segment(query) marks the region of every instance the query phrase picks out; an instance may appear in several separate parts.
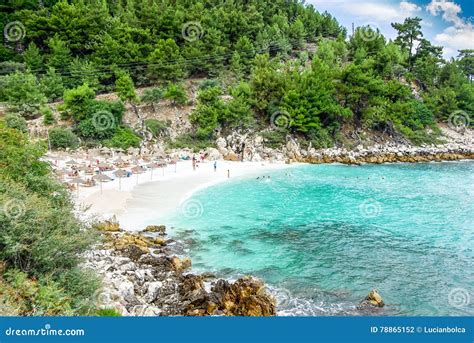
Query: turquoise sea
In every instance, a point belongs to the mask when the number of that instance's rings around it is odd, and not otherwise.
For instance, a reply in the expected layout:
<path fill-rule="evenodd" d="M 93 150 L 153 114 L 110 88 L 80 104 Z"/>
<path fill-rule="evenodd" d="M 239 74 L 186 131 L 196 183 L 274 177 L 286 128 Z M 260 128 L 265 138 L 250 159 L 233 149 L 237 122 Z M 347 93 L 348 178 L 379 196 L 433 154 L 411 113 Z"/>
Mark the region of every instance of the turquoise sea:
<path fill-rule="evenodd" d="M 258 276 L 264 280 L 278 300 L 278 310 L 280 315 L 474 315 L 474 161 L 446 163 L 366 165 L 362 166 L 328 165 L 299 165 L 293 168 L 269 172 L 264 179 L 257 179 L 258 175 L 232 180 L 198 191 L 175 213 L 166 218 L 165 223 L 172 227 L 171 234 L 187 243 L 195 271 L 212 271 L 219 277 L 235 278 L 247 274 Z M 387 304 L 383 309 L 369 313 L 357 310 L 356 306 L 372 288 L 377 288 Z"/>

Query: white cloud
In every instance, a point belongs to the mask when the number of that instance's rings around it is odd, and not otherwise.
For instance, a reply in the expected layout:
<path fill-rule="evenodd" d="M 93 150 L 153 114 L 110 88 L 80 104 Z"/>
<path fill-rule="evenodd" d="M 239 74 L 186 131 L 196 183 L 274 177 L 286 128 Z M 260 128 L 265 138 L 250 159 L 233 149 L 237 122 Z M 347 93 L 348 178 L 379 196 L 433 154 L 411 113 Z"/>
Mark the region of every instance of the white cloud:
<path fill-rule="evenodd" d="M 405 1 L 401 1 L 403 2 L 400 2 L 400 9 L 405 12 L 417 12 L 421 10 L 421 7 L 417 6 L 416 4 Z"/>
<path fill-rule="evenodd" d="M 342 6 L 345 11 L 354 15 L 366 18 L 371 18 L 372 20 L 384 22 L 389 21 L 402 21 L 414 13 L 420 11 L 421 7 L 417 6 L 416 4 L 405 1 L 400 2 L 399 6 L 393 5 L 362 1 L 363 2 L 352 1 L 343 4 Z"/>
<path fill-rule="evenodd" d="M 441 15 L 442 19 L 452 25 L 435 36 L 435 42 L 444 46 L 444 53 L 446 57 L 451 57 L 457 55 L 457 50 L 466 49 L 474 49 L 474 25 L 461 17 L 462 10 L 461 6 L 451 1 L 445 0 L 433 0 L 427 5 L 426 9 L 431 15 L 436 16 Z"/>
<path fill-rule="evenodd" d="M 442 13 L 442 19 L 453 24 L 456 26 L 461 26 L 464 24 L 464 20 L 459 16 L 462 11 L 461 6 L 451 1 L 445 0 L 432 0 L 426 7 L 427 11 L 432 15 L 437 16 Z"/>
<path fill-rule="evenodd" d="M 442 33 L 435 35 L 435 41 L 445 46 L 445 55 L 449 56 L 453 56 L 457 50 L 466 49 L 474 49 L 474 27 L 471 25 L 466 23 L 464 27 L 458 27 L 452 26 L 445 29 Z"/>

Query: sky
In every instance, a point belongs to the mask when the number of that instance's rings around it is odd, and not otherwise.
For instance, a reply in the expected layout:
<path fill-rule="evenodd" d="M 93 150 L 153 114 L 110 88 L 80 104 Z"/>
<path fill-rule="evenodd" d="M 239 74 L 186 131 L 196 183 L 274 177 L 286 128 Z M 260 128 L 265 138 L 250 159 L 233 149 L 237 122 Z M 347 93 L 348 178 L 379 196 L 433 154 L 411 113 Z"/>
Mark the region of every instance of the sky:
<path fill-rule="evenodd" d="M 460 49 L 474 49 L 474 0 L 409 0 L 405 1 L 395 0 L 306 0 L 306 4 L 312 4 L 320 12 L 326 11 L 336 17 L 338 21 L 348 29 L 348 33 L 352 32 L 352 22 L 356 27 L 368 25 L 381 31 L 384 36 L 392 39 L 396 37 L 396 32 L 391 26 L 391 22 L 402 22 L 407 17 L 413 17 L 417 16 L 422 18 L 422 30 L 425 38 L 429 39 L 434 45 L 443 46 L 444 57 L 449 58 L 457 56 Z"/>

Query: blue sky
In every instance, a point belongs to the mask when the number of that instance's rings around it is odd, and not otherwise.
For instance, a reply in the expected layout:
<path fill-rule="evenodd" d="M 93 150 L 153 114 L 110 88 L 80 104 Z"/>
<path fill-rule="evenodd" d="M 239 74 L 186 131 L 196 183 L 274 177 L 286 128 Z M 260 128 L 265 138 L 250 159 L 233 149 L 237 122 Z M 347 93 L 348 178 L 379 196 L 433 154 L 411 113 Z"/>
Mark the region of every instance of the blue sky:
<path fill-rule="evenodd" d="M 356 26 L 368 25 L 378 28 L 387 38 L 394 38 L 397 34 L 390 24 L 394 22 L 402 22 L 404 18 L 417 16 L 423 18 L 422 29 L 425 37 L 429 39 L 434 45 L 444 46 L 444 56 L 448 58 L 456 56 L 459 49 L 474 49 L 474 0 L 408 0 L 404 1 L 396 0 L 305 0 L 309 4 L 313 4 L 318 11 L 327 11 L 336 17 L 341 24 L 347 27 L 350 34 L 352 23 Z"/>

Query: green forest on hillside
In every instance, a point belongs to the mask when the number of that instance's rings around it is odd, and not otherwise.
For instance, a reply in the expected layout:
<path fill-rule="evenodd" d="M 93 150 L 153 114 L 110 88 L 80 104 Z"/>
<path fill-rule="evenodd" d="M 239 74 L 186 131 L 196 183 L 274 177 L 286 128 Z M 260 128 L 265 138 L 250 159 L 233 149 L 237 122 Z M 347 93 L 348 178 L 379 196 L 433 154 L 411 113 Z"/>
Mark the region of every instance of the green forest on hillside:
<path fill-rule="evenodd" d="M 154 104 L 164 97 L 179 105 L 189 103 L 182 85 L 187 78 L 204 77 L 191 118 L 195 131 L 182 141 L 212 142 L 218 130 L 256 130 L 271 126 L 277 128 L 275 135 L 293 133 L 317 147 L 328 147 L 339 141 L 341 127 L 360 128 L 396 135 L 401 134 L 415 143 L 430 142 L 436 137 L 436 121 L 447 121 L 453 114 L 460 113 L 468 118 L 474 109 L 474 89 L 471 81 L 474 68 L 474 51 L 461 50 L 457 59 L 447 61 L 442 58 L 442 48 L 433 45 L 422 36 L 420 18 L 407 18 L 404 23 L 392 23 L 399 36 L 391 42 L 371 27 L 359 27 L 350 36 L 329 13 L 322 13 L 298 0 L 254 1 L 192 0 L 47 0 L 39 2 L 32 0 L 10 0 L 0 8 L 6 43 L 0 47 L 0 101 L 5 102 L 9 112 L 19 114 L 27 119 L 45 115 L 45 123 L 53 125 L 54 119 L 45 104 L 64 99 L 60 107 L 62 119 L 70 119 L 72 131 L 55 132 L 53 141 L 57 147 L 77 146 L 76 134 L 84 141 L 122 147 L 138 146 L 141 134 L 122 126 L 123 104 Z M 115 103 L 94 100 L 96 93 L 117 91 L 122 101 Z M 136 94 L 135 87 L 154 87 L 141 97 Z M 97 113 L 102 114 L 101 120 L 115 124 L 97 128 Z M 230 95 L 229 100 L 223 100 L 223 95 Z"/>
<path fill-rule="evenodd" d="M 218 135 L 237 130 L 261 132 L 269 146 L 281 146 L 288 132 L 314 147 L 326 147 L 344 143 L 342 132 L 344 128 L 405 137 L 416 144 L 437 141 L 437 121 L 468 120 L 474 112 L 474 50 L 462 50 L 456 59 L 447 61 L 442 58 L 442 49 L 424 39 L 419 18 L 407 18 L 404 23 L 392 23 L 399 36 L 391 42 L 371 27 L 359 27 L 349 35 L 332 16 L 296 0 L 60 0 L 5 0 L 0 6 L 0 24 L 4 37 L 0 50 L 0 102 L 4 103 L 7 112 L 0 125 L 0 315 L 70 315 L 115 314 L 96 310 L 93 295 L 99 285 L 97 279 L 80 268 L 80 255 L 97 242 L 97 234 L 73 215 L 73 204 L 67 190 L 52 177 L 50 167 L 40 159 L 46 151 L 45 141 L 30 142 L 26 120 L 40 118 L 47 127 L 51 144 L 55 149 L 102 145 L 123 148 L 138 147 L 145 134 L 144 128 L 129 127 L 122 122 L 127 104 L 138 117 L 141 104 L 154 108 L 164 98 L 176 106 L 194 105 L 191 115 L 192 132 L 169 142 L 170 146 L 202 148 L 213 144 Z M 168 123 L 148 118 L 142 123 L 155 138 L 165 137 Z M 196 100 L 189 99 L 186 84 L 190 77 L 201 80 Z M 97 94 L 117 91 L 118 101 L 97 100 Z M 60 127 L 52 110 L 57 106 L 62 120 Z"/>

